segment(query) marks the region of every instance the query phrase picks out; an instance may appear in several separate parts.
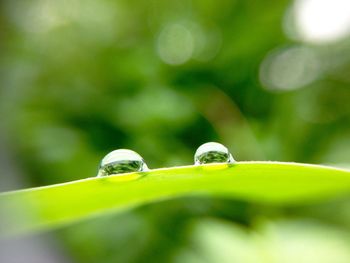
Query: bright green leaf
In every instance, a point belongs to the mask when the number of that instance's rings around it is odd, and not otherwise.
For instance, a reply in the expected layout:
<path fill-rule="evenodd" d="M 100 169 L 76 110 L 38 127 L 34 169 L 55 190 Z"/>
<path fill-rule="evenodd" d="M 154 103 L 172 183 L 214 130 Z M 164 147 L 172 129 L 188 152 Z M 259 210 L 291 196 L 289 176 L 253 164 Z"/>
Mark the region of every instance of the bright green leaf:
<path fill-rule="evenodd" d="M 253 202 L 278 205 L 303 204 L 350 193 L 350 171 L 330 167 L 291 163 L 265 162 L 241 162 L 231 165 L 219 164 L 158 169 L 142 173 L 134 173 L 98 178 L 89 178 L 67 183 L 4 193 L 0 194 L 0 208 L 3 222 L 1 231 L 2 235 L 8 235 L 24 233 L 45 229 L 50 229 L 89 217 L 100 215 L 171 198 L 193 195 L 202 195 L 223 196 Z"/>

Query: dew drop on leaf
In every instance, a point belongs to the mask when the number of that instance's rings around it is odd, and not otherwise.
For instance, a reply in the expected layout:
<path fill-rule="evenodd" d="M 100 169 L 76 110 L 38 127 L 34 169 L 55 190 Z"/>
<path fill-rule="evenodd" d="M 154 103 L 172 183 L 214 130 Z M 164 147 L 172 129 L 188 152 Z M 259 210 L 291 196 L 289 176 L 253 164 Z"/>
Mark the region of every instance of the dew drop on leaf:
<path fill-rule="evenodd" d="M 209 143 L 202 144 L 197 150 L 195 154 L 194 159 L 195 165 L 213 163 L 234 163 L 235 161 L 232 156 L 228 149 L 223 145 L 219 143 L 213 142 L 207 142 Z"/>
<path fill-rule="evenodd" d="M 107 176 L 117 174 L 122 174 L 126 173 L 135 172 L 147 171 L 148 167 L 142 157 L 137 153 L 131 150 L 125 149 L 119 149 L 111 152 L 104 157 L 101 162 L 97 176 Z"/>

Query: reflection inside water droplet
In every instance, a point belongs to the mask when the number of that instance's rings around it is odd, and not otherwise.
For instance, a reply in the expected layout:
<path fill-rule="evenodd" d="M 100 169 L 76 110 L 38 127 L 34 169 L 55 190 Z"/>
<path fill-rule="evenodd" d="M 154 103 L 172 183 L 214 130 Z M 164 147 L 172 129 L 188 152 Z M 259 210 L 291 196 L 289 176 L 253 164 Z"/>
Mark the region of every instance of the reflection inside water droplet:
<path fill-rule="evenodd" d="M 136 172 L 147 171 L 148 168 L 145 162 L 141 156 L 135 152 L 131 150 L 123 149 L 118 149 L 120 150 L 115 150 L 106 155 L 102 160 L 99 169 L 98 176 L 106 176 L 116 174 L 121 174 L 125 173 Z"/>
<path fill-rule="evenodd" d="M 213 142 L 207 142 L 209 143 L 202 144 L 197 150 L 195 154 L 194 160 L 196 165 L 202 164 L 215 163 L 234 163 L 235 161 L 227 148 L 223 145 L 219 143 Z"/>

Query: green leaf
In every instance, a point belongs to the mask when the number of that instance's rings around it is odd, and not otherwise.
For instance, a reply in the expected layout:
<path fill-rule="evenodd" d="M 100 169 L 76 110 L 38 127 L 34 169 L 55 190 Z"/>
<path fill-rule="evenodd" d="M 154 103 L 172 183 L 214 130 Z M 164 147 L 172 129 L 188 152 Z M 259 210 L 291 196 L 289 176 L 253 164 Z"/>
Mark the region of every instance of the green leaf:
<path fill-rule="evenodd" d="M 252 202 L 279 205 L 303 204 L 350 193 L 350 171 L 323 166 L 289 163 L 267 162 L 239 162 L 232 165 L 218 164 L 157 169 L 141 173 L 132 173 L 99 178 L 89 178 L 77 181 L 49 186 L 9 192 L 0 194 L 0 213 L 2 217 L 1 231 L 2 235 L 11 235 L 53 228 L 89 217 L 117 211 L 154 202 L 181 196 L 196 195 L 202 195 L 223 196 Z"/>

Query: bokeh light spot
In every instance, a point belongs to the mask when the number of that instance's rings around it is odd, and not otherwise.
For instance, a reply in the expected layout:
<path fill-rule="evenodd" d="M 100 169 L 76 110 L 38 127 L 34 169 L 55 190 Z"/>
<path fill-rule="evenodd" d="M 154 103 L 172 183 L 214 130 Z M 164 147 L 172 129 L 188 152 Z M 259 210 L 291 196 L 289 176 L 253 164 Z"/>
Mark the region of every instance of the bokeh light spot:
<path fill-rule="evenodd" d="M 175 23 L 167 26 L 163 29 L 158 38 L 157 45 L 157 50 L 160 57 L 165 63 L 175 65 L 179 65 L 184 63 L 190 59 L 193 53 L 194 47 L 194 38 L 190 30 L 189 30 L 184 26 L 180 24 Z"/>
<path fill-rule="evenodd" d="M 321 71 L 319 64 L 319 62 L 314 50 L 310 48 L 302 46 L 296 46 L 287 48 L 279 49 L 268 54 L 262 63 L 260 69 L 260 80 L 265 88 L 269 90 L 292 90 L 304 87 L 314 81 L 320 75 Z"/>
<path fill-rule="evenodd" d="M 350 33 L 350 0 L 296 0 L 293 11 L 294 13 L 296 29 L 300 39 L 308 42 L 317 43 L 331 42 L 339 40 Z"/>

